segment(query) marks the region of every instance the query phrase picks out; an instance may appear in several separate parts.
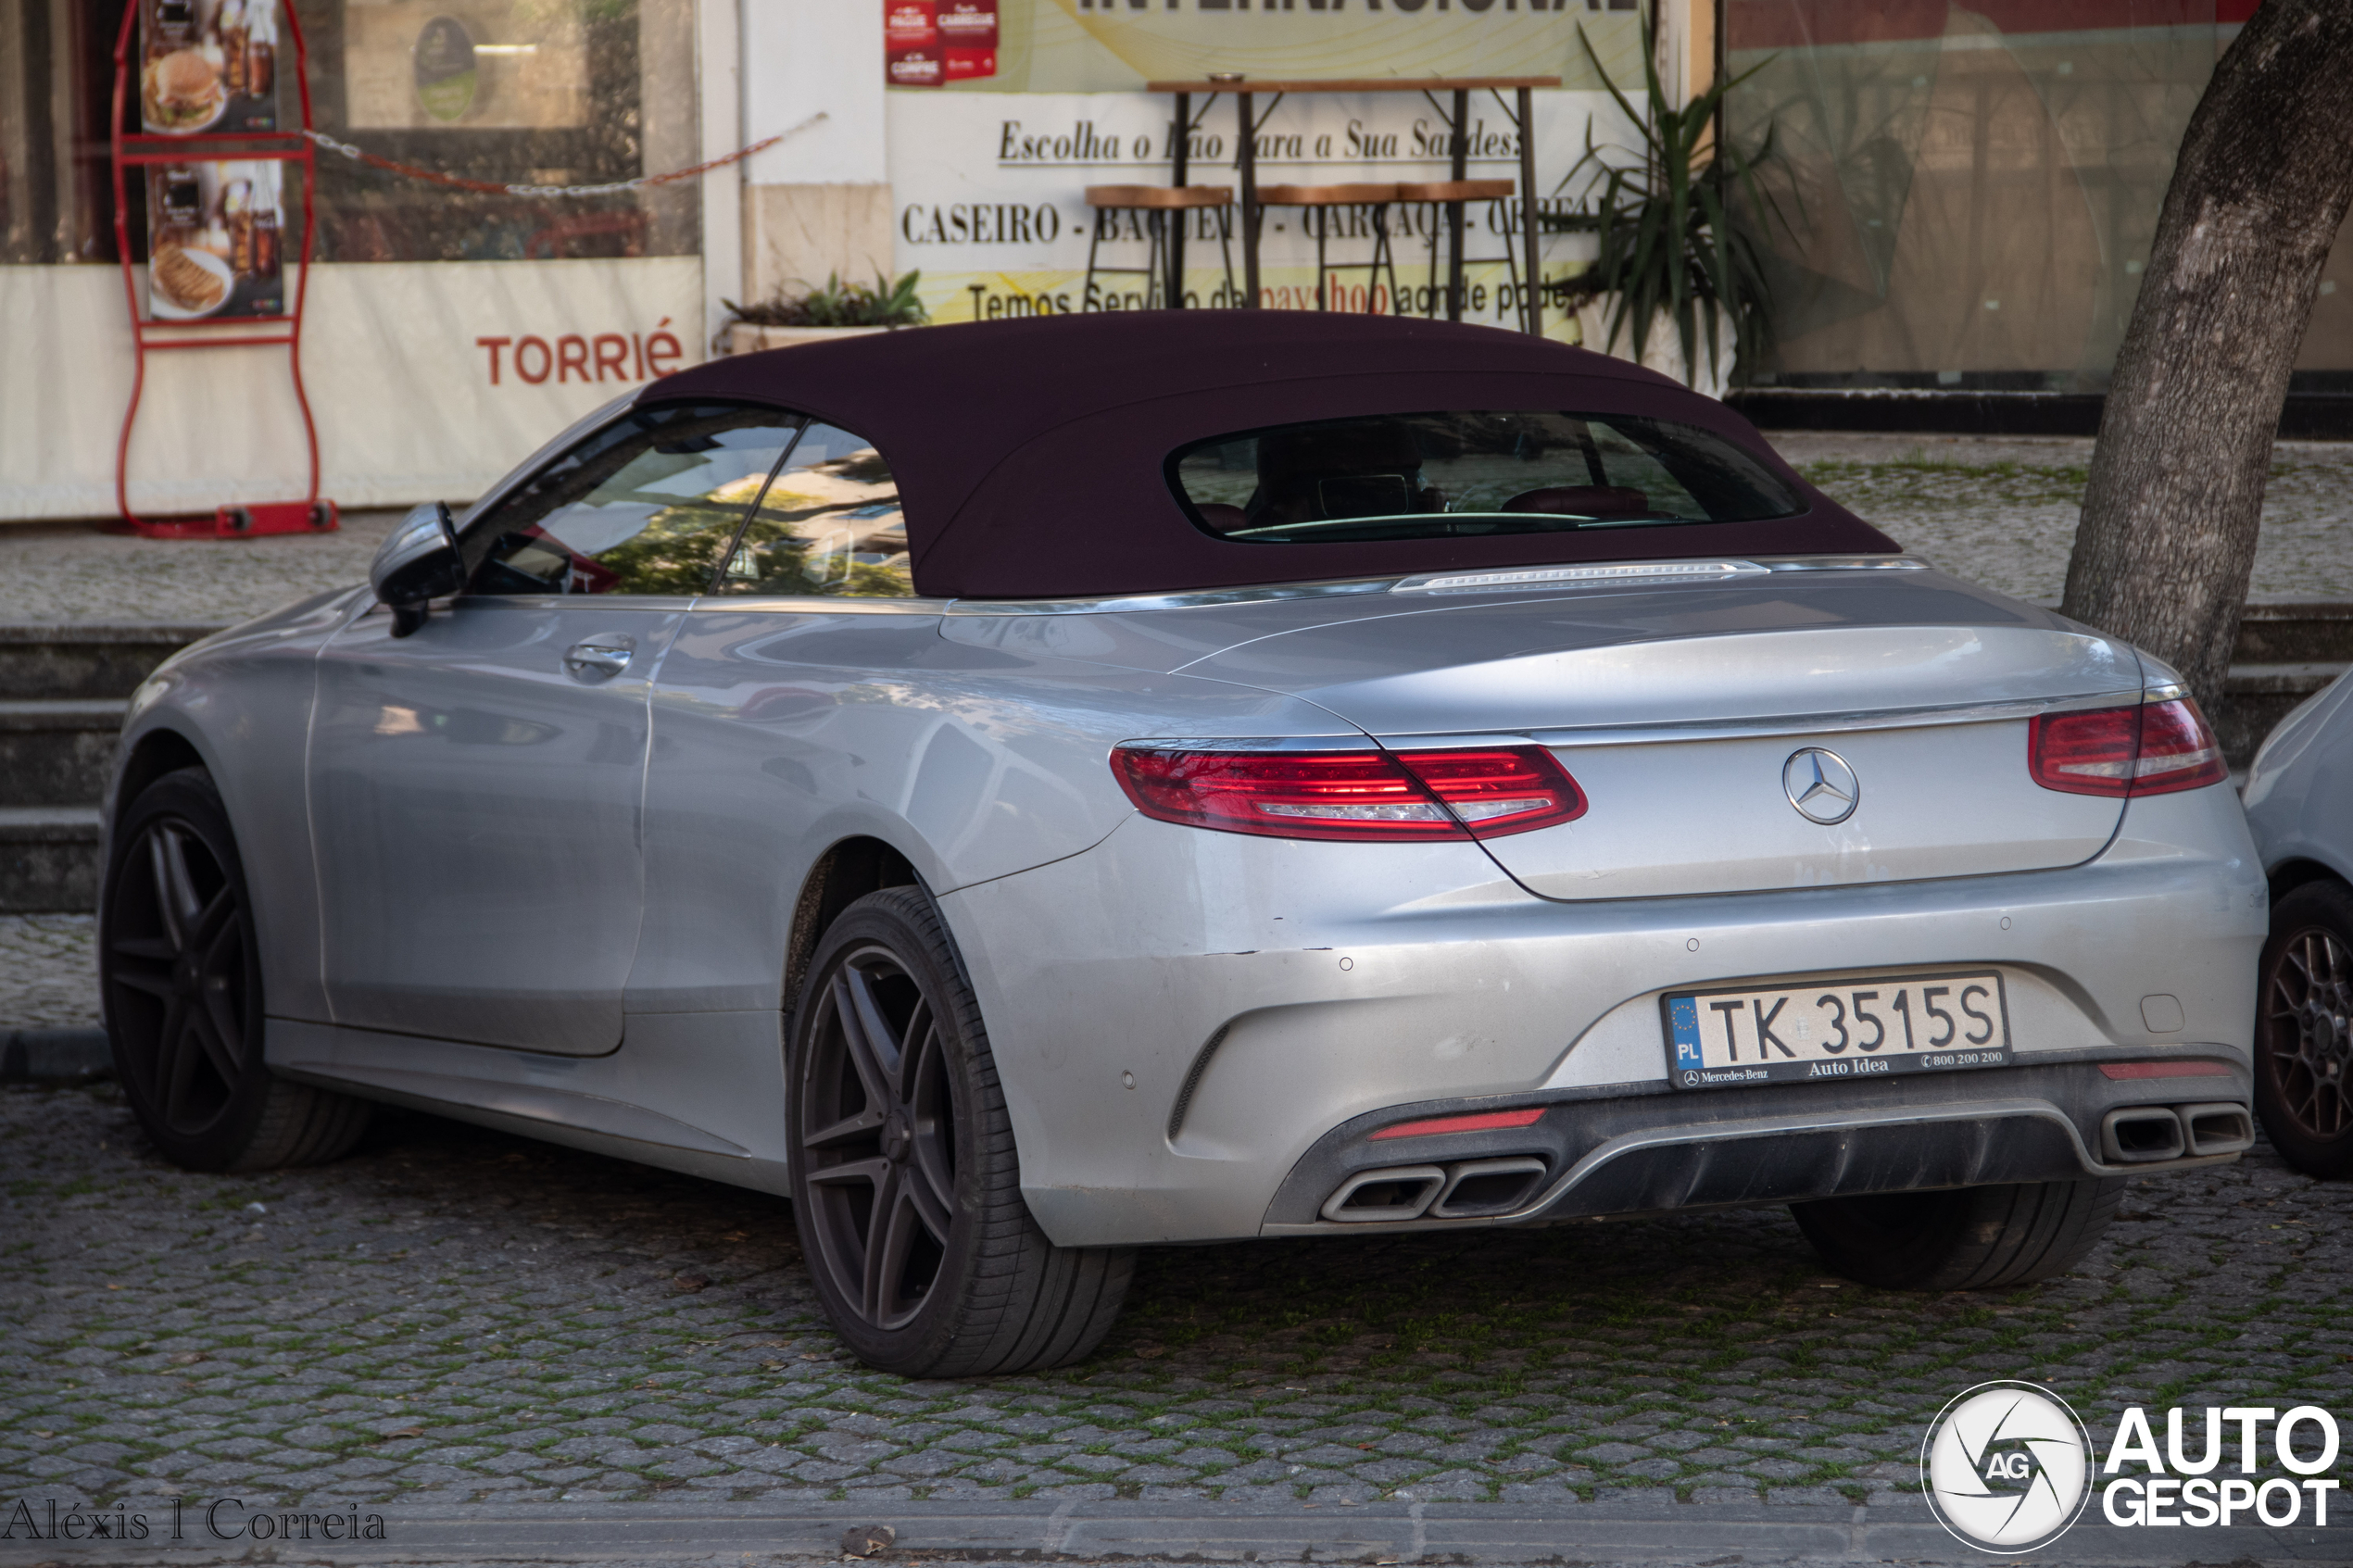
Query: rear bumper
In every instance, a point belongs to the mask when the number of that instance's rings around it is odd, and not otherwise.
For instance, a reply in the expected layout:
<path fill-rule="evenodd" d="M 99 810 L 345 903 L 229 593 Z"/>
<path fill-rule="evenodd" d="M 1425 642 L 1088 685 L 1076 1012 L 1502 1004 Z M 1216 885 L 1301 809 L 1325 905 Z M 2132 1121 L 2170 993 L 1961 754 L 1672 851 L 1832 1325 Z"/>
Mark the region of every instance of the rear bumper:
<path fill-rule="evenodd" d="M 1133 819 L 1091 851 L 940 897 L 981 1001 L 1019 1151 L 1024 1198 L 1050 1238 L 1072 1247 L 1224 1240 L 1312 1226 L 1330 1189 L 1288 1203 L 1292 1175 L 1372 1117 L 1396 1122 L 1427 1104 L 1577 1105 L 1576 1124 L 1598 1127 L 1624 1102 L 1646 1101 L 1657 1125 L 1718 1123 L 1826 1108 L 1970 1105 L 1926 1120 L 1968 1121 L 1987 1102 L 2037 1098 L 2071 1115 L 2073 1103 L 2014 1086 L 2030 1066 L 2193 1053 L 2246 1062 L 2265 915 L 2263 884 L 2233 798 L 2212 789 L 2134 803 L 2108 854 L 2082 866 L 2034 872 L 1693 897 L 1541 901 L 1502 876 L 1475 845 L 1381 846 L 1252 838 Z M 1669 988 L 1982 967 L 2003 972 L 2018 1067 L 1971 1070 L 1925 1084 L 1886 1082 L 1669 1091 L 1659 995 Z M 1955 1183 L 2048 1166 L 2037 1153 L 1963 1164 Z M 1682 1201 L 1784 1201 L 1780 1186 Z M 1592 1150 L 1550 1149 L 1550 1180 Z M 2075 1123 L 2085 1150 L 2097 1152 L 2097 1118 Z M 2179 1098 L 2222 1099 L 2213 1082 Z M 1655 1200 L 1625 1198 L 1607 1210 L 1631 1212 Z"/>
<path fill-rule="evenodd" d="M 2111 1175 L 2159 1173 L 2229 1160 L 2252 1139 L 2247 1073 L 2235 1058 L 2186 1051 L 2170 1061 L 2211 1063 L 2213 1075 L 2111 1080 L 2095 1060 L 2006 1067 L 1906 1082 L 1796 1084 L 1743 1090 L 1646 1094 L 1594 1100 L 1487 1099 L 1393 1108 L 1336 1128 L 1292 1168 L 1269 1208 L 1265 1235 L 1300 1235 L 1538 1223 L 1687 1209 L 1780 1203 L 1830 1197 Z M 1542 1104 L 1543 1119 L 1526 1128 L 1384 1139 L 1371 1135 L 1401 1122 Z M 2196 1136 L 2183 1128 L 2179 1157 L 2133 1131 L 2183 1110 L 2197 1110 Z M 1399 1213 L 1416 1202 L 1402 1190 L 1440 1172 L 1416 1215 Z M 1516 1191 L 1504 1179 L 1516 1170 L 1528 1177 Z M 1351 1192 L 1369 1193 L 1378 1202 L 1345 1202 Z"/>

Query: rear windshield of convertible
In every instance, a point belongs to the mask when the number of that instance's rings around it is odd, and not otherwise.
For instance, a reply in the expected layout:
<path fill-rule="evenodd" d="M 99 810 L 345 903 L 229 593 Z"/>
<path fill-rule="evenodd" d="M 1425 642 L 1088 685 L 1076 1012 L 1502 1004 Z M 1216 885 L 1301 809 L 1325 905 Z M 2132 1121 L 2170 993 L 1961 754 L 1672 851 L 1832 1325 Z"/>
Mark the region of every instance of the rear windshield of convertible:
<path fill-rule="evenodd" d="M 1195 523 L 1216 537 L 1243 544 L 1331 543 L 1668 527 L 1684 524 L 1742 522 L 1793 516 L 1806 504 L 1755 459 L 1723 438 L 1692 425 L 1623 414 L 1469 411 L 1368 416 L 1287 424 L 1213 438 L 1182 447 L 1168 460 L 1168 476 Z"/>

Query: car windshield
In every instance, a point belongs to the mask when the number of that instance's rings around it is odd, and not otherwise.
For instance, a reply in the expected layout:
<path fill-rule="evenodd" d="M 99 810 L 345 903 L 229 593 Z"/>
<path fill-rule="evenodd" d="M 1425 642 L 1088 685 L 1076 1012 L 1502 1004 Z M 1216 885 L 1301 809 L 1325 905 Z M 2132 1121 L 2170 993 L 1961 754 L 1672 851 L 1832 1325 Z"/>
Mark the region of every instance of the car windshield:
<path fill-rule="evenodd" d="M 1720 436 L 1691 425 L 1621 414 L 1472 411 L 1371 416 L 1290 424 L 1214 438 L 1179 448 L 1167 464 L 1171 480 L 1195 522 L 1214 536 L 1239 543 L 1327 543 L 1604 530 L 1749 521 L 1795 515 L 1806 504 L 1755 459 Z"/>

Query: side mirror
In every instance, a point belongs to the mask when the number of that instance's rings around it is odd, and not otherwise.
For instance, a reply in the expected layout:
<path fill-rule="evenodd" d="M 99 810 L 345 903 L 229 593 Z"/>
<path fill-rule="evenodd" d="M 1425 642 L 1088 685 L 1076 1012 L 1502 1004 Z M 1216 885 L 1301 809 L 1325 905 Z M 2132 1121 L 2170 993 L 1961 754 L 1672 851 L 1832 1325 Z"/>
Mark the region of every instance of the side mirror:
<path fill-rule="evenodd" d="M 405 637 L 422 626 L 428 618 L 430 599 L 458 592 L 464 585 L 464 567 L 457 546 L 453 515 L 446 503 L 436 501 L 417 505 L 383 543 L 371 564 L 370 581 L 377 599 L 393 609 L 393 636 Z"/>

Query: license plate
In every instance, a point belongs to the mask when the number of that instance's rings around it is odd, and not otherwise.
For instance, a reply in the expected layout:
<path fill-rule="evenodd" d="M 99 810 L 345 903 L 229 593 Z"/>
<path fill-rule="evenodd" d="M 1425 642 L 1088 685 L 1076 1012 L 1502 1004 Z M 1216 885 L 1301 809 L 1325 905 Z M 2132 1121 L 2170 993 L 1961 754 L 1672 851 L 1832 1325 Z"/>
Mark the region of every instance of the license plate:
<path fill-rule="evenodd" d="M 1823 1081 L 2003 1065 L 2011 1060 L 2004 982 L 1998 971 L 1841 979 L 1781 987 L 1735 987 L 1668 994 L 1663 998 L 1671 1083 L 1686 1089 L 1792 1081 Z"/>

